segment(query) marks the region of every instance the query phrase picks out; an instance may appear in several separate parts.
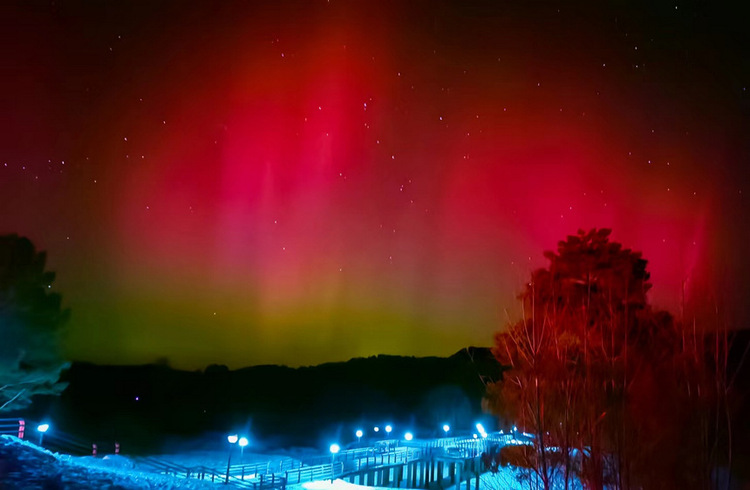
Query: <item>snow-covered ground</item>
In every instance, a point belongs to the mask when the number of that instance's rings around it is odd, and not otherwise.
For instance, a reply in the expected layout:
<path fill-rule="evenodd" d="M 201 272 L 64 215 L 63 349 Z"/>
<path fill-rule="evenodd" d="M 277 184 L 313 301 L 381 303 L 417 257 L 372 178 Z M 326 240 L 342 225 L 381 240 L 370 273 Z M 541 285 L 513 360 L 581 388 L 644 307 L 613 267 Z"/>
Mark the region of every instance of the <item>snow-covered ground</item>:
<path fill-rule="evenodd" d="M 387 487 L 367 487 L 347 482 L 341 479 L 337 479 L 332 481 L 330 480 L 310 482 L 299 485 L 301 490 L 362 490 L 366 489 L 371 490 L 392 490 Z"/>
<path fill-rule="evenodd" d="M 134 463 L 127 458 L 120 456 L 99 458 L 62 455 L 50 452 L 31 443 L 12 436 L 2 435 L 0 439 L 0 488 L 29 490 L 42 489 L 48 490 L 67 489 L 73 490 L 96 489 L 128 490 L 149 489 L 216 489 L 215 485 L 209 482 L 197 480 L 187 480 L 136 470 Z"/>
<path fill-rule="evenodd" d="M 522 474 L 520 470 L 514 467 L 500 467 L 498 472 L 494 474 L 488 472 L 480 476 L 480 490 L 530 490 L 530 488 L 542 488 L 541 484 L 539 485 L 530 485 L 527 479 L 518 480 Z M 560 480 L 553 480 L 551 483 L 553 490 L 561 490 L 565 488 L 564 481 Z M 571 479 L 568 488 L 571 490 L 579 490 L 582 488 L 578 479 Z"/>

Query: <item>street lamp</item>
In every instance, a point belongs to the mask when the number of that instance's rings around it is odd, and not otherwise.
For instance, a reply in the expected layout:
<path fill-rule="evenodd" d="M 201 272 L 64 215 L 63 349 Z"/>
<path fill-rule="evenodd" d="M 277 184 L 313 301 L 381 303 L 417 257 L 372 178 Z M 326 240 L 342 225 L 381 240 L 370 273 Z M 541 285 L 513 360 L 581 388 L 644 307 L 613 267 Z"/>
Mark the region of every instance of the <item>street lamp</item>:
<path fill-rule="evenodd" d="M 44 434 L 49 430 L 50 426 L 47 422 L 42 424 L 38 425 L 37 430 L 39 433 L 39 444 L 40 448 L 42 446 L 43 438 Z"/>
<path fill-rule="evenodd" d="M 246 447 L 249 443 L 248 439 L 246 437 L 243 437 L 239 438 L 238 443 L 241 449 L 241 464 L 243 464 L 244 460 L 244 447 Z"/>
<path fill-rule="evenodd" d="M 413 439 L 413 434 L 410 432 L 406 432 L 404 436 L 404 439 L 407 441 L 412 441 Z"/>
<path fill-rule="evenodd" d="M 340 451 L 340 447 L 338 444 L 334 443 L 330 445 L 329 450 L 330 451 L 332 456 L 331 463 L 331 477 L 333 481 L 334 471 L 334 465 L 335 455 Z"/>
<path fill-rule="evenodd" d="M 392 430 L 392 426 L 390 425 L 386 425 L 385 430 L 389 437 Z"/>
<path fill-rule="evenodd" d="M 381 429 L 377 426 L 376 426 L 373 428 L 374 432 L 378 433 L 380 430 Z"/>
<path fill-rule="evenodd" d="M 447 437 L 450 430 L 450 426 L 448 424 L 444 424 L 442 427 L 442 428 L 445 433 L 446 437 Z"/>
<path fill-rule="evenodd" d="M 361 439 L 363 435 L 363 431 L 361 429 L 357 429 L 355 433 L 355 434 L 358 439 L 358 444 L 362 443 L 361 442 Z"/>
<path fill-rule="evenodd" d="M 228 460 L 226 476 L 225 480 L 225 484 L 228 483 L 231 463 L 231 456 L 233 445 L 237 443 L 239 438 L 238 438 L 237 434 L 227 435 L 227 440 L 229 444 Z"/>

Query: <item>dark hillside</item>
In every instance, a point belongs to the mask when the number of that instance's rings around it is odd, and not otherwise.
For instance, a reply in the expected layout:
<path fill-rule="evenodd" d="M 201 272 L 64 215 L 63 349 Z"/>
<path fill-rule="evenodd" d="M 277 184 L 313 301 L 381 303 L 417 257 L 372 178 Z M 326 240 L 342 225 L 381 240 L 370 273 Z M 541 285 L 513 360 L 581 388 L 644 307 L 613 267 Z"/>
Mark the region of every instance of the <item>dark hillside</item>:
<path fill-rule="evenodd" d="M 411 429 L 431 436 L 444 422 L 468 430 L 474 418 L 481 415 L 481 399 L 484 393 L 483 379 L 497 379 L 501 369 L 487 348 L 466 348 L 448 358 L 430 357 L 420 358 L 383 355 L 309 367 L 257 366 L 231 371 L 224 366 L 212 365 L 202 372 L 179 371 L 162 364 L 138 366 L 103 366 L 75 363 L 64 377 L 70 385 L 59 399 L 42 400 L 35 408 L 39 417 L 46 415 L 68 431 L 98 440 L 116 440 L 132 448 L 151 449 L 167 436 L 195 436 L 211 431 L 248 430 L 260 443 L 314 445 L 334 437 L 345 443 L 352 442 L 355 424 L 364 427 L 391 422 L 401 430 Z"/>

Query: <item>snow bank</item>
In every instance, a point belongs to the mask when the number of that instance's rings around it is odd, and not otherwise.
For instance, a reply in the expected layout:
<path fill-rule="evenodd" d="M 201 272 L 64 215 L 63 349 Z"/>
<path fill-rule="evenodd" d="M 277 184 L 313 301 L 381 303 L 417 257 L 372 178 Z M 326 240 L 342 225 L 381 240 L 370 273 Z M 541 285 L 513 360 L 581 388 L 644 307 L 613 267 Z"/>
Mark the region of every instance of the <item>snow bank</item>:
<path fill-rule="evenodd" d="M 0 440 L 0 488 L 47 489 L 62 489 L 81 490 L 93 488 L 110 488 L 120 490 L 161 489 L 187 489 L 191 490 L 216 489 L 215 485 L 204 481 L 179 479 L 159 474 L 137 471 L 131 461 L 122 456 L 98 459 L 91 457 L 74 457 L 50 452 L 31 443 L 8 435 L 1 435 Z"/>
<path fill-rule="evenodd" d="M 480 475 L 480 490 L 529 490 L 530 487 L 528 479 L 520 481 L 519 478 L 526 474 L 525 471 L 511 466 L 500 467 L 498 472 L 494 474 L 488 472 Z M 550 481 L 552 490 L 561 490 L 565 488 L 564 481 L 560 478 Z M 568 488 L 571 490 L 581 490 L 582 488 L 579 481 L 575 478 L 571 478 Z M 542 488 L 541 483 L 537 486 L 532 484 L 531 488 Z"/>
<path fill-rule="evenodd" d="M 340 479 L 332 480 L 315 481 L 304 483 L 298 486 L 305 490 L 362 490 L 366 489 L 371 490 L 377 489 L 384 490 L 392 490 L 391 488 L 385 487 L 368 487 L 350 483 Z"/>

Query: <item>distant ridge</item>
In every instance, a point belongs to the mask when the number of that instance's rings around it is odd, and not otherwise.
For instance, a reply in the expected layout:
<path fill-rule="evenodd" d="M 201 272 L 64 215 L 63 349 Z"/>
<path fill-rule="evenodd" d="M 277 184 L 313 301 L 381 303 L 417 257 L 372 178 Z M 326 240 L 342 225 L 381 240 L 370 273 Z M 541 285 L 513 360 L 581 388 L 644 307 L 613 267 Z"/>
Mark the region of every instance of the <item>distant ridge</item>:
<path fill-rule="evenodd" d="M 500 379 L 501 368 L 487 347 L 466 347 L 447 357 L 420 357 L 381 355 L 296 368 L 272 365 L 260 365 L 233 370 L 221 365 L 209 365 L 203 372 L 175 370 L 164 363 L 135 366 L 105 366 L 76 362 L 63 377 L 70 385 L 59 399 L 51 399 L 35 406 L 62 422 L 77 433 L 87 433 L 93 438 L 115 439 L 148 449 L 158 440 L 171 435 L 193 436 L 210 431 L 226 431 L 236 427 L 247 427 L 259 439 L 278 440 L 280 444 L 313 444 L 336 431 L 348 431 L 347 426 L 379 424 L 389 421 L 402 427 L 408 424 L 413 430 L 430 431 L 446 422 L 469 420 L 481 415 L 481 404 L 486 382 Z"/>

